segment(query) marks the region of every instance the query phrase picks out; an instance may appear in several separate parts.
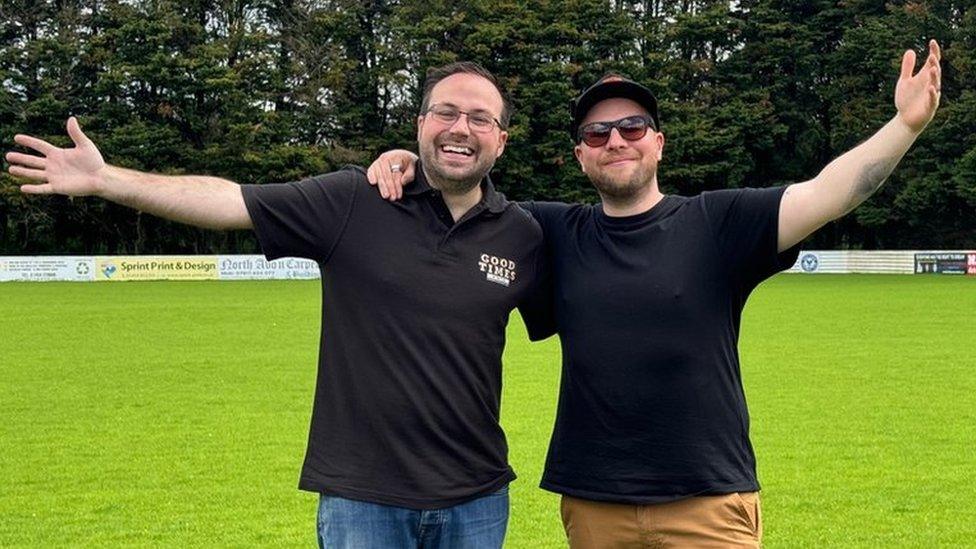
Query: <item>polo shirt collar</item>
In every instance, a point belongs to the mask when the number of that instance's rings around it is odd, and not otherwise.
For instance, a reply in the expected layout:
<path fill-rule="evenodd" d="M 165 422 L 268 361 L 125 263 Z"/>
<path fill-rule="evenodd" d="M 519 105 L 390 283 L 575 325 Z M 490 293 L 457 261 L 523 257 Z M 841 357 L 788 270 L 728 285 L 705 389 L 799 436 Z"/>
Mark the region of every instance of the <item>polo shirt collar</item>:
<path fill-rule="evenodd" d="M 504 195 L 496 191 L 490 177 L 486 174 L 481 183 L 482 193 L 482 197 L 479 204 L 483 205 L 489 211 L 496 214 L 504 211 L 507 206 L 508 202 Z M 432 193 L 436 191 L 428 182 L 419 159 L 415 166 L 415 177 L 414 181 L 403 189 L 404 195 L 410 196 L 428 194 Z"/>

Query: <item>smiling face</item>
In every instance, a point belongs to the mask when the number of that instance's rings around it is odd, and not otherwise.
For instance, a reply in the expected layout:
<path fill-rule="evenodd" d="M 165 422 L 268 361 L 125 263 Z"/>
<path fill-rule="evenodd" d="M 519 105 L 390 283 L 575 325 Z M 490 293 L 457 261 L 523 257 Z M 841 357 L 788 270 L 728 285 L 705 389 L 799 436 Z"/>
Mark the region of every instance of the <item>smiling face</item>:
<path fill-rule="evenodd" d="M 633 200 L 649 191 L 656 190 L 656 173 L 658 164 L 662 157 L 664 138 L 663 134 L 650 128 L 640 140 L 628 141 L 622 137 L 617 129 L 613 129 L 606 144 L 599 147 L 591 147 L 581 142 L 575 147 L 574 151 L 581 168 L 604 199 L 618 202 Z M 623 98 L 611 98 L 598 103 L 591 108 L 582 122 L 581 127 L 594 122 L 609 122 L 636 115 L 648 115 L 647 111 L 636 102 Z"/>
<path fill-rule="evenodd" d="M 444 123 L 430 112 L 418 117 L 418 141 L 421 160 L 430 185 L 446 193 L 462 194 L 477 186 L 503 152 L 508 134 L 495 124 L 486 132 L 471 131 L 467 115 L 462 114 L 452 123 Z M 456 73 L 443 79 L 431 90 L 429 104 L 433 106 L 449 106 L 468 113 L 484 113 L 494 119 L 501 119 L 503 104 L 502 97 L 491 82 L 480 76 L 467 73 Z"/>

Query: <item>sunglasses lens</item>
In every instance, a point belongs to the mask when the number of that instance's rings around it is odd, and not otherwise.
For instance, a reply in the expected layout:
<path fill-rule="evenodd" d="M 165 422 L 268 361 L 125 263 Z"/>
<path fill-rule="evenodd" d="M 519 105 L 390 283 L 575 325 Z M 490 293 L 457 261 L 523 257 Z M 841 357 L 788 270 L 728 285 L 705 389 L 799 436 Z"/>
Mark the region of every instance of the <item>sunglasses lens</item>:
<path fill-rule="evenodd" d="M 617 125 L 618 130 L 623 138 L 629 141 L 634 141 L 643 138 L 647 131 L 648 127 L 646 120 L 638 117 L 631 117 L 620 121 Z"/>
<path fill-rule="evenodd" d="M 604 124 L 594 124 L 583 129 L 581 133 L 582 135 L 582 139 L 589 147 L 599 147 L 604 145 L 609 140 L 611 129 L 611 127 Z"/>

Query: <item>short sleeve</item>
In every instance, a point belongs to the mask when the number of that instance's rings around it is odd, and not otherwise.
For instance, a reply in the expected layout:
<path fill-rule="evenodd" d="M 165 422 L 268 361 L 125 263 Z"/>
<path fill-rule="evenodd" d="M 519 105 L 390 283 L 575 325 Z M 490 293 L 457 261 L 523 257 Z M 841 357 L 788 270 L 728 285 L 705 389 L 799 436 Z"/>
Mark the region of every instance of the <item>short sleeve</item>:
<path fill-rule="evenodd" d="M 770 276 L 793 265 L 798 254 L 798 246 L 778 254 L 778 229 L 780 205 L 785 186 L 759 189 L 754 188 L 725 190 L 703 193 L 702 198 L 706 216 L 722 260 L 732 274 L 748 291 Z"/>
<path fill-rule="evenodd" d="M 246 206 L 263 252 L 271 260 L 282 257 L 303 257 L 322 262 L 326 261 L 340 238 L 354 204 L 358 185 L 358 172 L 350 169 L 313 177 L 300 181 L 280 184 L 242 185 L 242 192 Z"/>
<path fill-rule="evenodd" d="M 550 234 L 560 219 L 561 220 L 571 206 L 565 203 L 555 202 L 529 201 L 527 202 L 519 202 L 518 205 L 530 213 L 542 227 L 544 234 Z"/>

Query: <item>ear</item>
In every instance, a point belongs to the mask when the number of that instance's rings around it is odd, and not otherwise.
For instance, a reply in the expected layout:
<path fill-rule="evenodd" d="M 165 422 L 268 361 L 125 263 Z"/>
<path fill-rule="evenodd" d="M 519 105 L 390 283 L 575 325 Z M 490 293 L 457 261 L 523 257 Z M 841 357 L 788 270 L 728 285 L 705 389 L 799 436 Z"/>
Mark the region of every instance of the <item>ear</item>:
<path fill-rule="evenodd" d="M 663 157 L 663 150 L 665 143 L 665 138 L 664 134 L 660 132 L 655 132 L 655 140 L 657 152 L 657 161 L 660 162 Z"/>
<path fill-rule="evenodd" d="M 574 154 L 580 166 L 581 171 L 586 174 L 586 169 L 584 164 L 583 164 L 581 156 L 582 156 L 582 150 L 580 145 L 576 145 L 574 148 Z"/>
<path fill-rule="evenodd" d="M 496 155 L 496 159 L 500 157 L 502 154 L 504 152 L 508 137 L 508 131 L 500 131 L 498 141 L 498 149 Z"/>
<path fill-rule="evenodd" d="M 422 130 L 424 122 L 424 117 L 425 116 L 421 115 L 417 117 L 417 140 L 419 143 L 421 136 Z"/>

